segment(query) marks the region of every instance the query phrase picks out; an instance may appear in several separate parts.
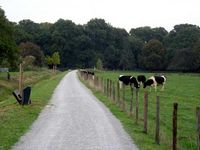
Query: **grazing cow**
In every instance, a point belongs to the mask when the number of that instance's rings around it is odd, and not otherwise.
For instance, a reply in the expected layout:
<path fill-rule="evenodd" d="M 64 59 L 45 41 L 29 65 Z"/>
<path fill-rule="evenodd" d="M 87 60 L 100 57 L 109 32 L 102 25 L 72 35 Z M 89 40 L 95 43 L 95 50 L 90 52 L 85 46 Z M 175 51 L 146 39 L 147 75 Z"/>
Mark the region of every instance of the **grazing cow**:
<path fill-rule="evenodd" d="M 146 88 L 146 86 L 154 86 L 155 87 L 155 91 L 157 91 L 157 85 L 162 85 L 162 87 L 161 91 L 165 90 L 164 89 L 164 85 L 166 81 L 166 77 L 162 75 L 163 76 L 153 76 L 148 79 L 144 84 L 144 88 Z M 150 90 L 151 92 L 151 87 Z"/>
<path fill-rule="evenodd" d="M 131 76 L 130 79 L 130 84 L 132 88 L 135 87 L 137 89 L 141 87 L 139 85 L 138 82 L 134 76 Z"/>
<path fill-rule="evenodd" d="M 137 80 L 141 86 L 141 84 L 143 84 L 143 86 L 146 80 L 146 77 L 143 75 L 139 75 L 137 76 Z"/>
<path fill-rule="evenodd" d="M 135 88 L 139 88 L 138 82 L 137 81 L 135 77 L 128 75 L 120 75 L 119 78 L 120 88 L 122 88 L 122 83 L 126 85 L 128 85 L 132 86 L 132 84 Z"/>

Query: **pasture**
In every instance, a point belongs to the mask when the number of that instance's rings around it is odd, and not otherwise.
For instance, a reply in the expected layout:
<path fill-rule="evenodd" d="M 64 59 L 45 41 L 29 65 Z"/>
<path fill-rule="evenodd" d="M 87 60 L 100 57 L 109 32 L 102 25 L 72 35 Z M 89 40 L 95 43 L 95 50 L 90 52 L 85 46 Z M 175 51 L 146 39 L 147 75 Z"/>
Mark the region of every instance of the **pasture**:
<path fill-rule="evenodd" d="M 156 101 L 157 94 L 160 98 L 160 140 L 161 146 L 158 146 L 158 149 L 171 149 L 172 145 L 172 123 L 173 105 L 174 101 L 178 103 L 178 122 L 177 137 L 178 149 L 184 150 L 188 150 L 197 149 L 196 138 L 197 137 L 196 130 L 196 107 L 200 105 L 200 74 L 172 73 L 163 73 L 167 78 L 167 82 L 166 82 L 164 91 L 160 91 L 161 87 L 158 87 L 158 91 L 156 93 L 152 87 L 152 92 L 149 92 L 149 88 L 144 89 L 140 87 L 139 96 L 139 124 L 132 127 L 136 128 L 143 125 L 143 106 L 144 92 L 148 91 L 149 98 L 148 107 L 148 134 L 145 136 L 154 139 L 155 135 L 155 123 Z M 153 75 L 159 74 L 161 73 L 152 73 L 130 72 L 117 72 L 108 71 L 104 72 L 96 72 L 96 76 L 101 77 L 105 79 L 110 79 L 116 83 L 120 74 L 127 75 L 131 75 L 136 76 L 140 74 L 144 74 L 147 78 Z M 141 149 L 152 149 L 155 145 L 150 148 L 147 146 L 143 146 L 145 145 L 144 140 L 145 137 L 140 129 L 135 129 L 135 130 L 130 131 L 134 133 L 129 133 L 134 139 Z M 126 108 L 128 112 L 130 105 L 131 91 L 129 86 L 126 86 L 125 90 L 125 94 Z M 134 93 L 133 106 L 133 121 L 135 118 L 134 114 L 135 110 L 135 95 Z"/>

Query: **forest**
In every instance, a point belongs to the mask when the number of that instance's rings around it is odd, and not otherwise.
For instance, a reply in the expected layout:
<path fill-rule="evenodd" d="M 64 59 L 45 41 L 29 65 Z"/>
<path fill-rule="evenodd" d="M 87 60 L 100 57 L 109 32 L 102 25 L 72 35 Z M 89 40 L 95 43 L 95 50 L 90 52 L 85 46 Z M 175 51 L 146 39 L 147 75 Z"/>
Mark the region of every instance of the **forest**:
<path fill-rule="evenodd" d="M 47 58 L 58 52 L 60 59 L 60 64 L 58 67 L 67 69 L 80 68 L 94 68 L 98 62 L 101 62 L 104 69 L 111 70 L 133 70 L 156 71 L 170 71 L 193 72 L 200 72 L 200 27 L 192 24 L 183 24 L 175 25 L 173 29 L 168 32 L 165 28 L 161 27 L 152 28 L 148 26 L 133 28 L 128 32 L 124 29 L 114 27 L 103 19 L 95 18 L 83 25 L 76 24 L 70 20 L 59 19 L 54 23 L 36 23 L 28 19 L 19 21 L 19 23 L 11 22 L 6 18 L 4 10 L 0 7 L 0 68 L 7 67 L 14 71 L 20 62 L 25 62 L 29 68 L 36 67 L 41 67 L 48 63 Z"/>

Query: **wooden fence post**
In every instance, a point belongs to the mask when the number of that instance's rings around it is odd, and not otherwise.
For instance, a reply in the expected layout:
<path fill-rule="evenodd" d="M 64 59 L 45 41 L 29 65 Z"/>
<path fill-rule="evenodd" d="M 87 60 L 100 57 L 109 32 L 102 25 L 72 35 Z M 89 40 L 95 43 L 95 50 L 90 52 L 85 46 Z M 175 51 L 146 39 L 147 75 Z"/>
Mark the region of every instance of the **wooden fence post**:
<path fill-rule="evenodd" d="M 114 102 L 115 102 L 115 82 L 113 80 L 113 89 L 112 87 L 113 91 L 112 89 L 113 93 L 112 95 L 114 96 L 112 97 Z"/>
<path fill-rule="evenodd" d="M 119 82 L 117 82 L 117 103 L 120 107 L 120 93 Z"/>
<path fill-rule="evenodd" d="M 109 96 L 112 101 L 112 80 L 110 78 L 110 83 L 109 92 Z"/>
<path fill-rule="evenodd" d="M 130 115 L 132 115 L 133 109 L 133 87 L 131 87 L 131 94 L 130 107 Z"/>
<path fill-rule="evenodd" d="M 144 133 L 147 133 L 147 129 L 148 117 L 148 94 L 146 91 L 144 94 Z"/>
<path fill-rule="evenodd" d="M 173 147 L 172 145 L 173 150 L 177 150 L 177 113 L 178 105 L 179 104 L 175 103 L 173 105 Z"/>
<path fill-rule="evenodd" d="M 124 112 L 126 108 L 125 107 L 125 85 L 123 83 L 123 87 L 122 85 L 123 89 L 122 102 L 122 109 Z"/>
<path fill-rule="evenodd" d="M 196 119 L 197 133 L 197 150 L 200 150 L 200 107 L 197 107 L 196 110 Z"/>
<path fill-rule="evenodd" d="M 160 144 L 160 99 L 158 95 L 156 98 L 156 120 L 155 118 L 156 122 L 156 129 L 155 132 L 156 130 L 155 139 L 156 144 Z"/>
<path fill-rule="evenodd" d="M 20 94 L 22 97 L 23 100 L 23 67 L 21 62 L 19 68 L 20 69 L 19 72 L 19 90 Z M 23 103 L 23 102 L 22 101 L 22 103 Z"/>
<path fill-rule="evenodd" d="M 107 79 L 107 90 L 106 88 L 107 94 L 106 92 L 108 98 L 109 96 L 109 79 Z"/>
<path fill-rule="evenodd" d="M 138 119 L 139 107 L 139 92 L 137 88 L 136 91 L 136 125 L 138 123 Z"/>
<path fill-rule="evenodd" d="M 104 79 L 104 85 L 103 83 L 104 89 L 104 95 L 106 95 L 106 88 L 107 84 L 106 83 L 106 79 Z"/>

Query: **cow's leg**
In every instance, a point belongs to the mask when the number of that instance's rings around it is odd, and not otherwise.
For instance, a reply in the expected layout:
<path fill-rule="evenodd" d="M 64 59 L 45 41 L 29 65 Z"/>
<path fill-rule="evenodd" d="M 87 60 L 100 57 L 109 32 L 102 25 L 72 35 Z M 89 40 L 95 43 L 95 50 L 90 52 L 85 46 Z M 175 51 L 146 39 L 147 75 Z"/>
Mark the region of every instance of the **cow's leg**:
<path fill-rule="evenodd" d="M 119 81 L 120 89 L 122 89 L 122 86 L 123 82 L 121 81 Z"/>
<path fill-rule="evenodd" d="M 164 91 L 164 85 L 163 83 L 161 90 L 162 91 Z"/>

